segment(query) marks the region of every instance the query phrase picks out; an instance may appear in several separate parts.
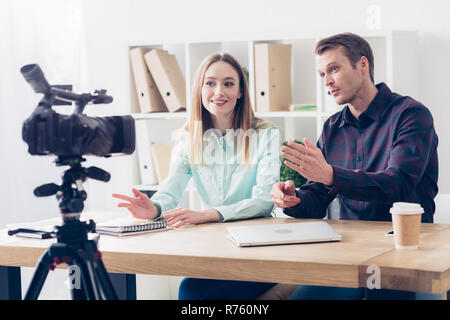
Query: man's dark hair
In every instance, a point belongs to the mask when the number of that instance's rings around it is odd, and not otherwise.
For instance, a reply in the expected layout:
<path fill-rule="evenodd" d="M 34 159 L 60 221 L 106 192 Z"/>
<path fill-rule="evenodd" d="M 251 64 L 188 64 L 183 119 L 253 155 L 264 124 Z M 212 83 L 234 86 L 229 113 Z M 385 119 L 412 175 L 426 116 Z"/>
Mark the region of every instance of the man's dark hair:
<path fill-rule="evenodd" d="M 327 50 L 331 48 L 342 47 L 344 50 L 345 54 L 349 59 L 354 69 L 356 66 L 356 64 L 360 59 L 363 55 L 367 58 L 369 65 L 369 72 L 372 83 L 374 83 L 374 59 L 372 50 L 368 42 L 363 38 L 358 35 L 351 33 L 342 33 L 340 34 L 334 35 L 323 39 L 318 42 L 315 47 L 315 53 L 319 55 L 323 54 Z"/>

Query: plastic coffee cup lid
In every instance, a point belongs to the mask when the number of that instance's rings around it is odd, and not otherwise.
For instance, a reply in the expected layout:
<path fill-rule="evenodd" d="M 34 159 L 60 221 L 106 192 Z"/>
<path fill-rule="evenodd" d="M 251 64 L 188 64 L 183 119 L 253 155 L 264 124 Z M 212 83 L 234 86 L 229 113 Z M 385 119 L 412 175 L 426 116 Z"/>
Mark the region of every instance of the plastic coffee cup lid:
<path fill-rule="evenodd" d="M 412 214 L 420 214 L 424 213 L 424 209 L 422 208 L 420 204 L 416 203 L 398 202 L 395 203 L 393 203 L 393 205 L 390 210 L 391 215 L 392 214 L 405 214 L 403 215 Z"/>

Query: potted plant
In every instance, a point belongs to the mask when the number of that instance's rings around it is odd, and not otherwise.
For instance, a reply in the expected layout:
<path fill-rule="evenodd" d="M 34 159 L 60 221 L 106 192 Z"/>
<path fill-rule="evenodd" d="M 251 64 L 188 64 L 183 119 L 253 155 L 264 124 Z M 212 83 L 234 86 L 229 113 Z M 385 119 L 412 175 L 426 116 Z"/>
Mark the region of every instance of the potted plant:
<path fill-rule="evenodd" d="M 288 160 L 281 156 L 280 157 L 281 164 L 280 171 L 280 181 L 282 182 L 286 181 L 291 180 L 293 181 L 296 188 L 297 188 L 306 183 L 307 179 L 301 175 L 301 174 L 285 165 L 283 161 Z M 287 146 L 288 141 L 285 141 L 281 143 L 283 146 Z M 304 143 L 300 141 L 296 140 L 293 142 L 298 143 L 304 145 Z"/>

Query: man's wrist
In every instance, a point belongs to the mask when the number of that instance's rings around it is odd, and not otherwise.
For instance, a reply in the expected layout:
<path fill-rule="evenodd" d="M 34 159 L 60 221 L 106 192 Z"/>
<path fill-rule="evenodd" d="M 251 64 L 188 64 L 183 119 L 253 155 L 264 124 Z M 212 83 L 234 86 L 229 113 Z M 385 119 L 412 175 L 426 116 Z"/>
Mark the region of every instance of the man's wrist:
<path fill-rule="evenodd" d="M 326 185 L 329 186 L 333 186 L 334 184 L 334 171 L 332 166 L 330 165 L 329 164 L 329 168 L 328 172 L 329 172 L 328 178 L 325 182 Z"/>

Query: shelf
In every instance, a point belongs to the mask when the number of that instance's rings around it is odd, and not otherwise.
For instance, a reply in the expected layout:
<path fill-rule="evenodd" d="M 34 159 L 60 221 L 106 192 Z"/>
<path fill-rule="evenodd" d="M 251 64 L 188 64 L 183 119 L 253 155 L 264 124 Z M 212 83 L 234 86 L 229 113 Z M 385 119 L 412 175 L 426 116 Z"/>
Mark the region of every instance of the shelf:
<path fill-rule="evenodd" d="M 185 112 L 173 112 L 175 113 L 167 112 L 157 112 L 153 113 L 133 113 L 132 115 L 135 120 L 150 119 L 180 119 L 187 118 L 187 113 Z"/>
<path fill-rule="evenodd" d="M 327 117 L 333 114 L 328 112 L 306 111 L 297 111 L 293 112 L 287 111 L 281 112 L 265 112 L 267 113 L 256 112 L 255 115 L 256 117 L 265 118 L 297 118 L 320 117 Z M 132 115 L 135 120 L 152 119 L 182 119 L 187 118 L 187 112 L 178 112 L 174 113 L 166 112 L 159 112 L 157 113 L 133 113 Z"/>
<path fill-rule="evenodd" d="M 136 190 L 147 191 L 158 191 L 159 187 L 159 184 L 142 184 L 140 185 L 135 185 L 134 188 L 138 189 Z M 196 191 L 196 188 L 194 184 L 192 178 L 187 185 L 186 187 L 186 191 Z"/>
<path fill-rule="evenodd" d="M 297 111 L 293 112 L 287 111 L 282 111 L 280 112 L 256 112 L 255 115 L 256 117 L 265 118 L 292 118 L 311 117 L 315 117 L 321 114 L 315 111 Z"/>
<path fill-rule="evenodd" d="M 146 191 L 157 191 L 159 187 L 159 185 L 137 185 L 133 187 L 137 189 L 137 190 Z"/>
<path fill-rule="evenodd" d="M 236 57 L 249 73 L 248 83 L 251 106 L 256 110 L 254 45 L 263 42 L 286 44 L 292 45 L 291 80 L 292 103 L 318 106 L 314 111 L 255 112 L 255 116 L 273 123 L 280 128 L 281 139 L 286 140 L 306 137 L 312 142 L 318 140 L 322 132 L 323 125 L 328 118 L 340 110 L 343 106 L 338 106 L 332 96 L 328 95 L 322 79 L 316 71 L 314 48 L 316 41 L 330 35 L 326 34 L 314 34 L 304 37 L 281 38 L 268 40 L 263 38 L 244 40 L 166 43 L 142 43 L 129 45 L 127 50 L 139 46 L 147 49 L 156 48 L 164 49 L 176 57 L 185 78 L 186 98 L 186 111 L 174 113 L 167 112 L 149 113 L 139 113 L 140 107 L 131 69 L 129 73 L 130 85 L 130 109 L 136 122 L 136 142 L 141 173 L 141 183 L 155 183 L 156 179 L 152 175 L 151 146 L 161 144 L 173 144 L 172 133 L 190 118 L 190 96 L 196 71 L 203 59 L 214 52 L 226 52 Z M 375 59 L 375 83 L 384 82 L 394 91 L 404 95 L 414 95 L 419 90 L 417 68 L 417 31 L 388 31 L 386 32 L 372 32 L 363 36 L 371 45 Z M 155 191 L 159 187 L 154 185 L 142 185 L 143 190 Z"/>

